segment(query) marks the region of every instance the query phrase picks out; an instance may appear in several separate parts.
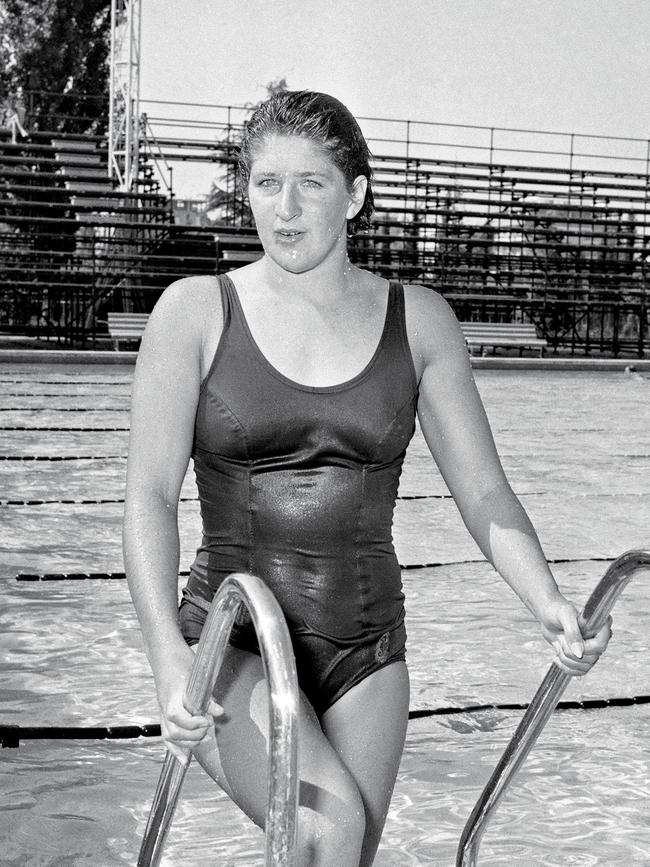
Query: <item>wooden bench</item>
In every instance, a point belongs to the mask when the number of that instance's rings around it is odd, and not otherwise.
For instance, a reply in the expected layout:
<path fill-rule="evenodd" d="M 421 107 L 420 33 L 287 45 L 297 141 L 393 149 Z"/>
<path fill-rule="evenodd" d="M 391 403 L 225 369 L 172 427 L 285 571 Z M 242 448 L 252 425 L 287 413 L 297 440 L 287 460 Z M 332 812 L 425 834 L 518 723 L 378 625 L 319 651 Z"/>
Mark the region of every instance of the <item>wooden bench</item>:
<path fill-rule="evenodd" d="M 120 341 L 138 341 L 142 338 L 149 315 L 148 313 L 119 312 L 109 312 L 107 320 L 109 335 L 114 342 L 116 351 L 119 351 L 119 345 Z"/>
<path fill-rule="evenodd" d="M 546 339 L 537 337 L 536 326 L 531 323 L 502 323 L 480 322 L 461 322 L 460 324 L 470 353 L 477 348 L 481 355 L 485 355 L 487 347 L 497 348 L 517 348 L 521 356 L 524 348 L 537 350 L 541 356 L 548 345 Z"/>

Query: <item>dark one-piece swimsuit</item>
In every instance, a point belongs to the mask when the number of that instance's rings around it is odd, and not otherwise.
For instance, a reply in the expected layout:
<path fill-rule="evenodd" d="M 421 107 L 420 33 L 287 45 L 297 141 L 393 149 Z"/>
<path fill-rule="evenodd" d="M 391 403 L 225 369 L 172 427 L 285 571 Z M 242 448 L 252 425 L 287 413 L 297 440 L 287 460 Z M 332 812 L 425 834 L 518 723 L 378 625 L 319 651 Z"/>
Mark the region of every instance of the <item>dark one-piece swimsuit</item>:
<path fill-rule="evenodd" d="M 201 508 L 203 537 L 182 596 L 179 616 L 182 633 L 189 644 L 197 642 L 212 598 L 227 574 L 246 571 L 258 576 L 271 588 L 286 617 L 295 653 L 299 684 L 318 714 L 322 714 L 349 689 L 379 668 L 405 657 L 404 599 L 400 571 L 392 541 L 392 517 L 405 450 L 414 432 L 418 383 L 406 334 L 403 287 L 391 282 L 382 336 L 372 359 L 358 375 L 342 384 L 326 387 L 303 386 L 285 377 L 266 360 L 251 335 L 233 282 L 225 275 L 219 278 L 225 325 L 212 365 L 200 389 L 192 453 Z M 238 648 L 259 652 L 250 617 L 236 623 L 229 641 Z"/>

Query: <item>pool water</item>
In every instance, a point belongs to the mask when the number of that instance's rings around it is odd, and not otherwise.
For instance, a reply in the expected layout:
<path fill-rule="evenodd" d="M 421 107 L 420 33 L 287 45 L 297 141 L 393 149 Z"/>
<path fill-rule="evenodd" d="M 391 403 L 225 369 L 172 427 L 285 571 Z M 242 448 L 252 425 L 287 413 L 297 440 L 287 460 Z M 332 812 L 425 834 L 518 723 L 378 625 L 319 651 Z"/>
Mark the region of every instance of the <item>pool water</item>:
<path fill-rule="evenodd" d="M 27 726 L 143 725 L 157 720 L 153 688 L 125 581 L 101 579 L 17 582 L 21 573 L 118 573 L 122 571 L 120 528 L 128 433 L 129 367 L 0 365 L 0 509 L 4 529 L 0 565 L 0 723 Z M 611 560 L 629 548 L 649 547 L 650 448 L 647 431 L 650 380 L 621 373 L 477 371 L 477 378 L 508 476 L 534 521 L 561 588 L 578 603 L 584 602 Z M 466 530 L 418 434 L 409 449 L 395 515 L 395 543 L 404 570 L 413 710 L 531 700 L 551 658 L 529 614 L 485 562 Z M 480 865 L 650 865 L 650 706 L 555 712 L 490 825 L 481 848 Z M 134 865 L 163 756 L 159 738 L 131 740 L 23 740 L 19 749 L 0 749 L 0 839 L 3 865 Z M 458 839 L 468 815 L 519 720 L 522 712 L 492 710 L 413 719 L 377 865 L 453 865 Z M 188 774 L 162 863 L 177 867 L 261 864 L 264 838 L 195 765 Z M 626 591 L 615 609 L 615 636 L 608 654 L 586 679 L 571 681 L 565 699 L 650 695 L 649 638 L 650 586 L 642 575 Z M 187 568 L 199 537 L 198 506 L 190 472 L 183 488 L 180 518 L 183 545 L 181 566 Z"/>

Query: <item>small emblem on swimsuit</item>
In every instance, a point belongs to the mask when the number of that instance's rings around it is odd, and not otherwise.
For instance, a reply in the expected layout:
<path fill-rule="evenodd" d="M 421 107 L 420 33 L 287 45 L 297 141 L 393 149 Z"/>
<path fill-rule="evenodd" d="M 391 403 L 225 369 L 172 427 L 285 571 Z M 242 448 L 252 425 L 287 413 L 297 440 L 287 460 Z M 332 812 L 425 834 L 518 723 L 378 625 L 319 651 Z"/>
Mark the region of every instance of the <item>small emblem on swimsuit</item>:
<path fill-rule="evenodd" d="M 380 664 L 383 664 L 388 658 L 390 646 L 390 633 L 386 632 L 381 637 L 377 643 L 376 647 L 375 656 L 376 661 Z"/>

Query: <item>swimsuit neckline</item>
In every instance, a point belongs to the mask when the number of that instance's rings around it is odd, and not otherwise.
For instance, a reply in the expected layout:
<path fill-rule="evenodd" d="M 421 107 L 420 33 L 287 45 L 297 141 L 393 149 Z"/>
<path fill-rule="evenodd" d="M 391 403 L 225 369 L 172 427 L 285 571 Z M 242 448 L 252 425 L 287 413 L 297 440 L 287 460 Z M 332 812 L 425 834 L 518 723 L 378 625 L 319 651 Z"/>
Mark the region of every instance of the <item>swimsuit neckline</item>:
<path fill-rule="evenodd" d="M 384 346 L 389 325 L 390 315 L 395 288 L 394 283 L 390 280 L 387 296 L 386 310 L 381 333 L 376 347 L 370 359 L 360 372 L 343 382 L 325 386 L 314 386 L 298 382 L 286 376 L 271 363 L 261 350 L 251 331 L 242 306 L 236 286 L 228 274 L 219 276 L 225 279 L 231 289 L 231 293 L 238 311 L 243 329 L 259 360 L 271 375 L 293 389 L 311 393 L 333 393 L 343 391 L 356 385 L 363 380 L 371 373 Z"/>

